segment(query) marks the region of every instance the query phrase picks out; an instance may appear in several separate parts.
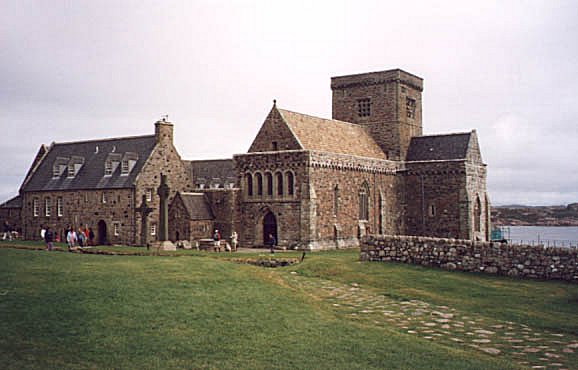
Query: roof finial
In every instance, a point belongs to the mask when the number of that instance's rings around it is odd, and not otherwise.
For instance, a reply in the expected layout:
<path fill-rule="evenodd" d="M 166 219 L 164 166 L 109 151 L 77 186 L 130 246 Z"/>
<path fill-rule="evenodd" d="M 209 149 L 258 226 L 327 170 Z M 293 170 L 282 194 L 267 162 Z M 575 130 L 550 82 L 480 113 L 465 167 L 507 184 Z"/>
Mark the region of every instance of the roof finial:
<path fill-rule="evenodd" d="M 168 120 L 168 114 L 165 114 L 160 117 L 162 117 L 162 121 L 165 122 Z"/>
<path fill-rule="evenodd" d="M 276 99 L 273 99 L 273 106 L 276 107 Z"/>

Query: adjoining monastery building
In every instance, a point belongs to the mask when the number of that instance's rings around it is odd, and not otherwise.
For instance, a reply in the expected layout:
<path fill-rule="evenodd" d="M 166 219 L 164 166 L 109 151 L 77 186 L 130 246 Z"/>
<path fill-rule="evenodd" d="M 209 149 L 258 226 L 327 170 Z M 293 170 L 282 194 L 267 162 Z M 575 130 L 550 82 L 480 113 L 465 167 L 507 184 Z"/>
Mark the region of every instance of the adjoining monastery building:
<path fill-rule="evenodd" d="M 19 214 L 23 236 L 27 239 L 37 239 L 42 224 L 60 232 L 70 225 L 88 225 L 94 229 L 98 243 L 142 245 L 155 240 L 159 216 L 159 201 L 156 193 L 161 173 L 166 174 L 171 191 L 169 213 L 169 236 L 171 240 L 193 240 L 210 237 L 216 227 L 226 239 L 236 230 L 241 246 L 263 246 L 269 234 L 274 234 L 279 246 L 314 250 L 356 246 L 360 237 L 369 234 L 419 235 L 487 241 L 490 232 L 489 201 L 486 191 L 486 166 L 482 161 L 476 132 L 422 136 L 422 79 L 399 69 L 336 77 L 332 78 L 332 119 L 324 119 L 279 108 L 274 104 L 246 154 L 235 154 L 232 159 L 192 161 L 182 160 L 173 144 L 173 125 L 165 119 L 155 122 L 155 135 L 42 145 L 21 187 L 20 196 L 5 203 L 22 205 Z M 154 211 L 148 215 L 148 240 L 141 240 L 141 218 L 138 210 L 143 194 Z"/>

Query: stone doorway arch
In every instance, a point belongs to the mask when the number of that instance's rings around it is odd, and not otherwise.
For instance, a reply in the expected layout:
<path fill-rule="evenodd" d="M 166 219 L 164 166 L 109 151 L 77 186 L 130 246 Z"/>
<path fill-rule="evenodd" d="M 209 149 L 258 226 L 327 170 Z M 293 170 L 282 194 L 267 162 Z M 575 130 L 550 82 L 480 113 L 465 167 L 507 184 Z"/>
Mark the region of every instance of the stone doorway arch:
<path fill-rule="evenodd" d="M 106 245 L 108 244 L 107 233 L 107 226 L 105 221 L 103 220 L 99 220 L 97 226 L 97 245 Z"/>
<path fill-rule="evenodd" d="M 277 230 L 278 232 L 277 225 L 277 221 L 275 215 L 270 210 L 266 212 L 263 218 L 262 225 L 263 232 L 262 236 L 263 244 L 266 245 L 269 235 L 271 233 L 279 245 L 279 240 Z"/>

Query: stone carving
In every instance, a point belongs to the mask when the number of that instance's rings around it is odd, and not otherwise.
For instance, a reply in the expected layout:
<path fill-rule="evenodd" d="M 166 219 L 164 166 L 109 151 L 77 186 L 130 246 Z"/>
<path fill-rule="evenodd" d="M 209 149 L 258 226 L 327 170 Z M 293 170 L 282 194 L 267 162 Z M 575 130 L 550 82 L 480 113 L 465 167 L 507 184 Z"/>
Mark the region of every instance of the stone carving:
<path fill-rule="evenodd" d="M 148 207 L 146 199 L 146 195 L 143 193 L 141 205 L 134 210 L 140 213 L 141 217 L 141 244 L 147 246 L 147 250 L 149 248 L 148 237 L 148 215 L 155 209 Z"/>

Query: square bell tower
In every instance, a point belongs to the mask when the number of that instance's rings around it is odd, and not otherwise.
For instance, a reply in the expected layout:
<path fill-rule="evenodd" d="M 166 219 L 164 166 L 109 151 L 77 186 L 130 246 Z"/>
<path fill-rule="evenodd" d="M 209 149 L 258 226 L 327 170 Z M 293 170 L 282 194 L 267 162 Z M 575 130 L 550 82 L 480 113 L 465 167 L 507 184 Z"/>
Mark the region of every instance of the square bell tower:
<path fill-rule="evenodd" d="M 332 118 L 338 120 L 359 124 L 365 127 L 390 160 L 405 160 L 411 136 L 422 136 L 422 101 L 423 79 L 399 69 L 384 71 L 334 77 L 331 78 L 332 100 Z"/>

